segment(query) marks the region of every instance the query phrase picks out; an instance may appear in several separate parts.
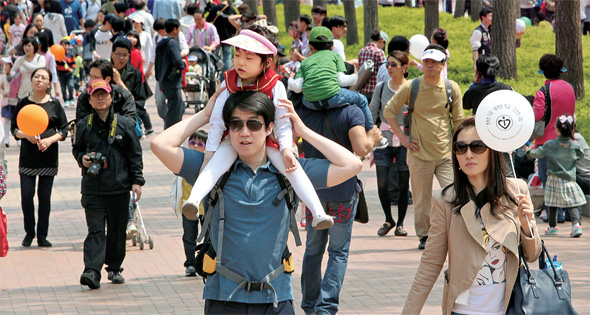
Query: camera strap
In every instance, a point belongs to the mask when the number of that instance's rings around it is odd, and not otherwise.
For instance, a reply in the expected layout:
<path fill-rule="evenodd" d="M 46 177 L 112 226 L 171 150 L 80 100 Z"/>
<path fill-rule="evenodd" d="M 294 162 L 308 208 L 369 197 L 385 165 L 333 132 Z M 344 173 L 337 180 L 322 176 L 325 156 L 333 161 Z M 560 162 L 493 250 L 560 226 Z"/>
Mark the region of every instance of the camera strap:
<path fill-rule="evenodd" d="M 113 114 L 113 119 L 111 125 L 111 126 L 108 137 L 108 141 L 109 145 L 113 144 L 116 133 L 116 128 L 117 124 L 118 116 L 117 114 Z M 94 115 L 92 112 L 89 116 L 88 123 L 87 122 L 88 131 L 91 131 L 92 127 L 93 119 Z"/>

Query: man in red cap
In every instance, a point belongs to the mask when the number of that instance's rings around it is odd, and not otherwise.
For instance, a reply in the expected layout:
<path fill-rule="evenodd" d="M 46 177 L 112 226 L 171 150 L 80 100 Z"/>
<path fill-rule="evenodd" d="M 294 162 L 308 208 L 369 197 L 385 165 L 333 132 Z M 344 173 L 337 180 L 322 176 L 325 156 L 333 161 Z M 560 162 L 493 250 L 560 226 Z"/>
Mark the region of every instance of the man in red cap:
<path fill-rule="evenodd" d="M 100 288 L 101 270 L 103 263 L 107 265 L 108 278 L 114 284 L 124 283 L 121 265 L 125 256 L 126 231 L 130 196 L 129 191 L 133 193 L 135 202 L 141 198 L 141 187 L 145 182 L 142 172 L 143 167 L 141 146 L 135 132 L 135 122 L 129 118 L 115 114 L 112 108 L 111 85 L 106 80 L 98 79 L 89 83 L 89 99 L 93 112 L 77 122 L 73 144 L 73 154 L 82 170 L 81 203 L 85 210 L 88 234 L 84 242 L 84 261 L 85 267 L 80 279 L 80 284 L 88 286 L 92 289 Z M 105 219 L 108 232 L 105 237 Z"/>

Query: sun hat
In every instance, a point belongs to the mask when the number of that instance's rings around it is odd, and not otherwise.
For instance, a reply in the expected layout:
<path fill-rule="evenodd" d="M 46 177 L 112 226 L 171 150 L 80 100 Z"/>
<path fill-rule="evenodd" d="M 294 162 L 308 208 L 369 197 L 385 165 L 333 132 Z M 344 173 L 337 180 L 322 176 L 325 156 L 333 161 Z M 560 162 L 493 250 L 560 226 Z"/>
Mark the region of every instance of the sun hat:
<path fill-rule="evenodd" d="M 437 61 L 444 61 L 446 58 L 446 54 L 437 49 L 428 49 L 423 52 L 423 55 L 421 59 L 422 61 L 428 59 L 434 60 Z"/>
<path fill-rule="evenodd" d="M 261 35 L 253 31 L 249 30 L 242 30 L 238 35 L 221 42 L 226 44 L 249 51 L 259 54 L 268 55 L 270 54 L 275 55 L 277 54 L 277 49 L 268 39 Z"/>
<path fill-rule="evenodd" d="M 143 22 L 145 22 L 144 18 L 138 14 L 134 16 L 131 21 L 134 22 L 140 23 L 142 24 L 146 24 Z"/>

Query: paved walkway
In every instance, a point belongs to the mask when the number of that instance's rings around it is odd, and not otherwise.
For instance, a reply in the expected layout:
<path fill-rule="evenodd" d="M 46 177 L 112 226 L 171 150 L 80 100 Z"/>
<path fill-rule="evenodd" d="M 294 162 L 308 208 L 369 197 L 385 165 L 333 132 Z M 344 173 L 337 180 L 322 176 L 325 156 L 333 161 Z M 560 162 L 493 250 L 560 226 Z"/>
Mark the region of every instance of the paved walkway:
<path fill-rule="evenodd" d="M 184 277 L 181 220 L 173 214 L 169 206 L 169 188 L 172 176 L 149 150 L 149 139 L 142 141 L 144 153 L 144 172 L 147 181 L 140 204 L 148 232 L 154 240 L 154 249 L 142 251 L 128 243 L 128 252 L 123 265 L 126 285 L 111 285 L 103 270 L 101 289 L 91 291 L 79 285 L 79 277 L 83 269 L 82 247 L 86 232 L 84 213 L 80 203 L 80 171 L 71 154 L 70 139 L 60 143 L 60 171 L 55 180 L 49 235 L 48 239 L 55 245 L 51 248 L 42 249 L 34 245 L 24 249 L 20 244 L 24 235 L 21 210 L 18 170 L 18 149 L 13 138 L 6 154 L 9 168 L 8 191 L 1 204 L 8 216 L 8 238 L 11 247 L 7 257 L 0 259 L 0 314 L 23 314 L 124 313 L 171 314 L 202 313 L 204 303 L 202 296 L 203 282 L 199 279 Z M 413 209 L 410 205 L 405 226 L 410 235 L 406 237 L 377 237 L 376 232 L 384 220 L 377 195 L 374 169 L 366 163 L 360 177 L 365 180 L 371 220 L 367 225 L 355 224 L 347 273 L 340 301 L 340 314 L 396 314 L 400 312 L 418 266 L 421 253 L 417 248 L 418 243 L 413 226 Z M 546 240 L 551 253 L 557 255 L 568 271 L 571 280 L 574 306 L 582 314 L 590 314 L 590 229 L 579 239 L 568 239 L 569 225 L 563 224 L 559 237 Z M 424 308 L 423 314 L 440 314 L 443 283 L 440 276 Z M 293 278 L 296 306 L 301 302 L 300 273 L 304 247 L 296 248 L 291 240 L 296 268 Z M 162 130 L 162 121 L 157 115 L 152 98 L 148 106 L 157 132 Z M 68 118 L 74 118 L 74 108 L 66 108 Z M 304 314 L 300 308 L 296 307 L 296 314 Z M 187 116 L 194 111 L 187 109 Z"/>

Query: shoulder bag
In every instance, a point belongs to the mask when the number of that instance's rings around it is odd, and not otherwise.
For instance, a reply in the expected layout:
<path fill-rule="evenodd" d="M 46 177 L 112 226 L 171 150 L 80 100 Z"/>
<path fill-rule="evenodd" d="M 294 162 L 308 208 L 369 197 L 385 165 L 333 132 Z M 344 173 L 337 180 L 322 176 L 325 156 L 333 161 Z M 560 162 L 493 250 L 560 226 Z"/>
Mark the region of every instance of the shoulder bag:
<path fill-rule="evenodd" d="M 522 244 L 519 244 L 519 259 L 520 267 L 506 314 L 578 314 L 574 309 L 571 302 L 571 288 L 567 270 L 556 270 L 556 269 L 543 242 L 542 247 L 543 251 L 539 260 L 540 267 L 544 261 L 544 253 L 548 257 L 551 265 L 551 269 L 545 269 L 531 270 L 523 257 L 522 250 Z"/>

